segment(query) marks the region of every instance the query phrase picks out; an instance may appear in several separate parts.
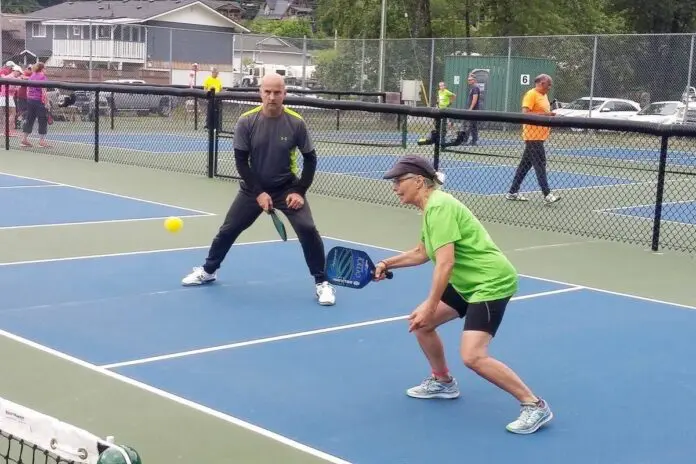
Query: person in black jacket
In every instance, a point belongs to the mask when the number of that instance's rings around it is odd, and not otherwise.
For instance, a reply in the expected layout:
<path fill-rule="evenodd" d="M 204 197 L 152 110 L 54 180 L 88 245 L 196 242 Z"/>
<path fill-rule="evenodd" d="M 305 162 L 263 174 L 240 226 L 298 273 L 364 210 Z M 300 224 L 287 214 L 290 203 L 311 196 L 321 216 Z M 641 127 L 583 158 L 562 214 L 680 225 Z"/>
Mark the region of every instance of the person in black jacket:
<path fill-rule="evenodd" d="M 196 268 L 181 281 L 183 285 L 199 285 L 216 280 L 216 273 L 232 245 L 241 233 L 253 224 L 262 212 L 277 209 L 285 214 L 298 236 L 310 274 L 314 277 L 316 297 L 321 305 L 335 305 L 335 290 L 327 281 L 325 273 L 325 253 L 322 239 L 315 225 L 306 195 L 313 181 L 318 157 L 302 116 L 283 105 L 286 92 L 283 77 L 275 73 L 264 76 L 260 88 L 262 104 L 243 114 L 238 121 L 235 129 L 234 148 L 236 167 L 242 179 L 240 190 L 232 204 L 218 233 L 212 242 L 205 264 Z M 298 149 L 303 157 L 303 168 L 300 175 L 298 161 Z"/>

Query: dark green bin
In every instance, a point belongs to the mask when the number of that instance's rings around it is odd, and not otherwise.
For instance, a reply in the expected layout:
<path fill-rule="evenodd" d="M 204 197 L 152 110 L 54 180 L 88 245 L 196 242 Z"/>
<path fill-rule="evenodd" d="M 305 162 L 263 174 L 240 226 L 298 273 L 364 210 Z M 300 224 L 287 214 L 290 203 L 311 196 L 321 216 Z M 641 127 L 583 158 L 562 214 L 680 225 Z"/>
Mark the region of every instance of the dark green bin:
<path fill-rule="evenodd" d="M 534 86 L 533 79 L 538 75 L 544 73 L 554 77 L 556 70 L 556 63 L 551 60 L 538 58 L 511 56 L 508 64 L 508 56 L 472 56 L 450 55 L 445 58 L 445 79 L 448 89 L 457 94 L 456 101 L 452 108 L 465 109 L 469 89 L 467 81 L 468 74 L 472 72 L 477 76 L 482 92 L 483 100 L 483 110 L 519 112 L 522 98 L 525 92 Z M 508 68 L 511 73 L 508 80 Z"/>

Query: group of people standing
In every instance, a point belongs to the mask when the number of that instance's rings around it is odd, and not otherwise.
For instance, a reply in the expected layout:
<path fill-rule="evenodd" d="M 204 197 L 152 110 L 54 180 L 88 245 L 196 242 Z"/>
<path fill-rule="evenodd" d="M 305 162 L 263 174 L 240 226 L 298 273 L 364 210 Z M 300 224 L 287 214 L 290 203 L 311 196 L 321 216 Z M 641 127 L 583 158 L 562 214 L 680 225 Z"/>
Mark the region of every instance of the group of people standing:
<path fill-rule="evenodd" d="M 9 135 L 13 137 L 17 136 L 15 129 L 22 128 L 22 138 L 19 144 L 23 147 L 33 147 L 27 138 L 33 131 L 34 123 L 38 121 L 39 147 L 50 147 L 45 138 L 50 117 L 49 105 L 46 88 L 24 86 L 26 85 L 0 85 L 0 105 L 4 106 L 7 96 L 9 96 L 8 102 L 10 123 L 10 130 Z M 35 81 L 45 81 L 44 64 L 39 62 L 24 69 L 12 61 L 7 61 L 0 70 L 0 77 L 7 79 L 13 79 Z"/>

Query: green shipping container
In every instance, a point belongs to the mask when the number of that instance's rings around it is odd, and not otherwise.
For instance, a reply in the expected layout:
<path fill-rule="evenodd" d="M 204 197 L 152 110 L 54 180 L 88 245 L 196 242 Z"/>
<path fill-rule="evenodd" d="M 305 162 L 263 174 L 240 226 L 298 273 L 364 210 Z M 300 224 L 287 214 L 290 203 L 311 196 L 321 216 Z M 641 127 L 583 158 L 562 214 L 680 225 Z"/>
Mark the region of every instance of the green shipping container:
<path fill-rule="evenodd" d="M 556 69 L 556 62 L 546 59 L 514 56 L 510 57 L 508 79 L 508 56 L 460 56 L 452 55 L 445 58 L 445 82 L 448 88 L 457 95 L 453 108 L 465 109 L 469 91 L 467 76 L 472 72 L 477 78 L 482 96 L 482 110 L 520 112 L 522 99 L 525 92 L 534 87 L 534 78 L 538 75 L 544 73 L 554 77 Z M 553 88 L 548 99 L 553 100 Z"/>

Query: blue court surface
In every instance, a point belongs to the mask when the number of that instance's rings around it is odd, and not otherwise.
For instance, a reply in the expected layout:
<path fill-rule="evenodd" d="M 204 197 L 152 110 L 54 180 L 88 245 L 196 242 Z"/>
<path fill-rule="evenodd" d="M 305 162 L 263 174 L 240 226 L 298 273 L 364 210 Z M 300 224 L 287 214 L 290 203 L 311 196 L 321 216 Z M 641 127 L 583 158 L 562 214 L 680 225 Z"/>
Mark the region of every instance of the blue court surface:
<path fill-rule="evenodd" d="M 157 219 L 173 216 L 187 217 L 209 215 L 210 213 L 184 208 L 108 193 L 35 179 L 5 174 L 0 174 L 0 202 L 3 206 L 0 216 L 0 228 L 35 227 L 72 224 Z"/>
<path fill-rule="evenodd" d="M 679 202 L 667 202 L 662 204 L 661 219 L 664 221 L 689 225 L 696 225 L 696 201 L 683 201 Z M 601 210 L 604 212 L 619 215 L 650 219 L 654 219 L 655 215 L 655 204 L 643 205 Z"/>
<path fill-rule="evenodd" d="M 439 167 L 447 176 L 444 187 L 446 190 L 470 193 L 481 195 L 500 195 L 508 192 L 516 170 L 516 165 L 487 164 L 481 163 L 443 159 Z M 367 155 L 363 156 L 320 156 L 318 164 L 318 171 L 324 172 L 347 175 L 371 179 L 381 179 L 385 172 L 398 160 L 399 156 L 395 155 Z M 634 180 L 623 178 L 582 174 L 571 172 L 550 170 L 547 174 L 550 184 L 558 190 L 601 187 L 619 185 L 636 184 Z M 530 170 L 523 183 L 520 191 L 527 193 L 540 191 L 534 170 Z"/>
<path fill-rule="evenodd" d="M 393 280 L 368 285 L 362 290 L 338 288 L 336 306 L 322 307 L 315 303 L 314 290 L 297 241 L 234 245 L 215 283 L 199 288 L 181 288 L 180 279 L 206 257 L 207 247 L 182 250 L 0 265 L 0 280 L 8 290 L 0 301 L 0 327 L 8 332 L 223 413 L 335 456 L 330 462 L 375 464 L 440 462 L 585 464 L 590 462 L 683 464 L 692 461 L 696 430 L 691 426 L 696 395 L 696 371 L 691 367 L 696 356 L 696 309 L 529 277 L 521 277 L 520 288 L 491 347 L 491 354 L 510 365 L 552 407 L 556 419 L 532 436 L 510 435 L 504 428 L 519 412 L 517 401 L 465 368 L 458 357 L 462 321 L 454 321 L 441 329 L 452 372 L 458 378 L 463 395 L 457 400 L 414 400 L 404 392 L 429 374 L 428 366 L 404 318 L 426 297 L 431 279 L 431 266 L 397 270 Z M 394 253 L 381 249 L 326 238 L 326 248 L 341 245 L 364 249 L 377 261 Z"/>

